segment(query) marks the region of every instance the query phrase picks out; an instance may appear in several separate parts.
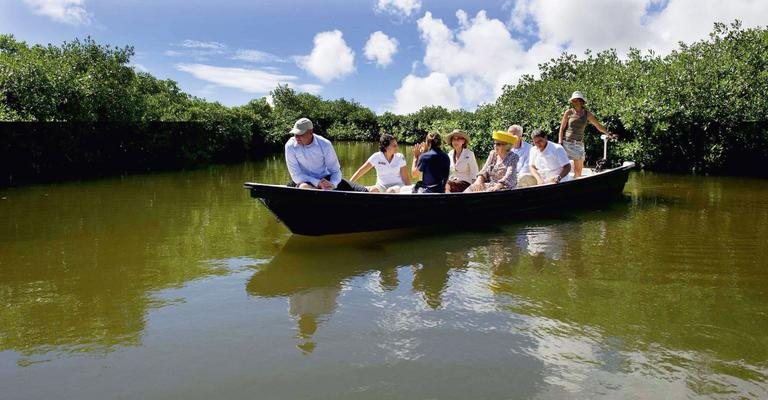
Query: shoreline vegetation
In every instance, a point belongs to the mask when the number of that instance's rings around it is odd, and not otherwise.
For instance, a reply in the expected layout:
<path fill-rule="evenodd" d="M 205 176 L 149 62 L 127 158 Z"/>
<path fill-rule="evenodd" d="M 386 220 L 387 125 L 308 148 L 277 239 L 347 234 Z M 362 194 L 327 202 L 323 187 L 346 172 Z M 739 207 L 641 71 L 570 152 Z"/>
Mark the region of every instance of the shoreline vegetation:
<path fill-rule="evenodd" d="M 173 80 L 161 80 L 130 67 L 133 48 L 102 45 L 88 38 L 56 45 L 28 45 L 9 35 L 0 35 L 0 187 L 40 182 L 118 175 L 127 173 L 192 168 L 210 164 L 240 162 L 280 151 L 294 120 L 308 116 L 315 124 L 316 132 L 332 140 L 375 141 L 381 133 L 391 133 L 403 142 L 414 143 L 434 129 L 446 134 L 457 127 L 469 133 L 475 153 L 486 154 L 492 145 L 488 132 L 515 124 L 523 125 L 527 134 L 538 127 L 555 136 L 571 92 L 578 89 L 587 93 L 590 108 L 611 131 L 618 133 L 621 139 L 610 146 L 609 160 L 634 160 L 643 168 L 660 171 L 768 176 L 768 169 L 760 168 L 768 156 L 768 27 L 744 29 L 737 20 L 729 25 L 716 23 L 708 39 L 681 45 L 665 57 L 632 48 L 621 58 L 615 49 L 596 53 L 588 51 L 581 57 L 566 53 L 539 66 L 539 77 L 524 76 L 515 84 L 508 84 L 494 103 L 480 105 L 475 111 L 450 110 L 437 106 L 427 106 L 412 114 L 398 115 L 388 112 L 378 115 L 351 99 L 327 100 L 280 85 L 271 92 L 273 106 L 261 97 L 241 106 L 229 107 L 185 94 Z M 585 137 L 589 162 L 602 156 L 602 142 L 592 126 Z"/>

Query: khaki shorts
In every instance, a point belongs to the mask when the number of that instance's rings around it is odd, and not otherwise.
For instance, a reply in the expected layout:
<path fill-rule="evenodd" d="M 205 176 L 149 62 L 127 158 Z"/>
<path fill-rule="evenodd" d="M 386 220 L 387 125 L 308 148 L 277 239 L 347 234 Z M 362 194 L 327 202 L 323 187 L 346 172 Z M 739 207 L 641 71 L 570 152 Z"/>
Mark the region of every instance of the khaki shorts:
<path fill-rule="evenodd" d="M 574 160 L 585 160 L 585 148 L 583 142 L 576 141 L 572 141 L 564 140 L 562 144 L 566 152 L 569 159 Z"/>
<path fill-rule="evenodd" d="M 525 175 L 521 175 L 518 180 L 517 187 L 517 188 L 521 188 L 538 185 L 537 184 L 537 180 L 533 175 L 527 174 Z"/>

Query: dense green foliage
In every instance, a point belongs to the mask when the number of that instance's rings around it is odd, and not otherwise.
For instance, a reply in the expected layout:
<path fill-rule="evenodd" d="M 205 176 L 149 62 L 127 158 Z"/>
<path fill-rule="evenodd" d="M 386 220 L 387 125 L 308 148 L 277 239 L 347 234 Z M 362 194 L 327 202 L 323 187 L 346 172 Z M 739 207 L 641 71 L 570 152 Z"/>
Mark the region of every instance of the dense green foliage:
<path fill-rule="evenodd" d="M 729 26 L 717 23 L 708 40 L 686 44 L 664 57 L 634 49 L 623 59 L 613 50 L 577 57 L 569 53 L 540 65 L 540 77 L 527 76 L 505 87 L 499 99 L 472 112 L 429 106 L 409 115 L 375 114 L 369 109 L 347 99 L 327 100 L 280 85 L 271 92 L 272 106 L 263 97 L 234 108 L 196 98 L 181 91 L 175 82 L 135 71 L 129 64 L 134 49 L 102 46 L 88 38 L 53 46 L 29 46 L 9 35 L 0 35 L 0 122 L 0 168 L 2 176 L 45 177 L 50 171 L 96 167 L 106 173 L 146 169 L 172 168 L 241 160 L 279 149 L 294 121 L 304 115 L 314 121 L 317 133 L 338 140 L 375 140 L 383 131 L 413 143 L 433 129 L 445 133 L 460 127 L 473 137 L 472 147 L 481 155 L 490 150 L 490 131 L 521 123 L 527 132 L 541 127 L 555 136 L 572 90 L 581 90 L 588 96 L 588 106 L 604 124 L 622 137 L 610 150 L 613 161 L 632 159 L 651 169 L 705 172 L 737 172 L 768 158 L 768 97 L 768 28 L 743 29 L 738 21 Z M 588 160 L 601 156 L 601 143 L 595 129 L 589 126 L 586 140 Z M 46 124 L 26 129 L 6 122 Z M 58 148 L 68 149 L 65 157 L 50 154 Z M 109 165 L 113 159 L 124 160 L 118 165 Z"/>
<path fill-rule="evenodd" d="M 741 29 L 738 22 L 729 27 L 717 23 L 709 40 L 687 45 L 681 44 L 679 49 L 664 57 L 631 50 L 626 60 L 621 60 L 613 50 L 595 54 L 588 53 L 581 61 L 572 55 L 565 55 L 540 66 L 541 78 L 524 77 L 515 87 L 507 87 L 494 106 L 494 121 L 515 121 L 527 127 L 541 127 L 556 134 L 569 95 L 574 90 L 585 91 L 590 102 L 588 106 L 608 127 L 621 135 L 623 139 L 613 147 L 615 156 L 622 159 L 632 159 L 649 168 L 665 170 L 719 172 L 724 170 L 735 171 L 768 158 L 768 101 L 765 94 L 768 89 L 768 29 Z M 599 154 L 599 135 L 590 127 L 592 135 L 588 135 L 588 153 Z"/>
<path fill-rule="evenodd" d="M 174 81 L 158 79 L 146 73 L 136 72 L 129 64 L 134 49 L 99 45 L 89 38 L 66 43 L 61 46 L 29 46 L 9 35 L 0 35 L 0 169 L 0 186 L 17 182 L 111 174 L 134 171 L 181 168 L 219 162 L 237 162 L 273 151 L 283 143 L 293 122 L 301 116 L 308 116 L 316 122 L 317 132 L 339 139 L 371 140 L 378 136 L 376 115 L 367 108 L 348 100 L 323 101 L 320 97 L 303 93 L 298 94 L 286 87 L 278 87 L 273 91 L 274 108 L 263 97 L 238 107 L 227 107 L 217 102 L 208 102 L 182 92 Z"/>
<path fill-rule="evenodd" d="M 472 113 L 427 107 L 417 113 L 402 117 L 385 114 L 378 118 L 380 127 L 412 140 L 426 129 L 436 129 L 445 133 L 457 128 L 465 129 L 473 138 L 473 147 L 479 155 L 492 150 L 490 132 L 516 123 L 522 125 L 527 133 L 538 127 L 550 132 L 550 138 L 556 138 L 563 112 L 567 109 L 569 95 L 576 90 L 586 92 L 589 101 L 588 108 L 610 129 L 620 135 L 620 140 L 609 147 L 612 161 L 635 160 L 645 168 L 672 171 L 747 173 L 766 175 L 766 171 L 754 167 L 768 158 L 768 50 L 768 29 L 744 29 L 736 22 L 730 26 L 717 23 L 708 40 L 689 45 L 681 44 L 679 49 L 664 57 L 631 49 L 626 59 L 620 59 L 614 50 L 594 54 L 588 51 L 582 59 L 568 53 L 540 65 L 540 77 L 525 76 L 515 85 L 508 85 L 494 104 L 483 105 Z M 602 143 L 595 128 L 589 125 L 586 137 L 588 160 L 602 157 Z"/>
<path fill-rule="evenodd" d="M 378 139 L 378 128 L 376 115 L 370 110 L 352 101 L 341 99 L 331 101 L 323 100 L 319 97 L 308 93 L 298 93 L 286 86 L 279 86 L 271 93 L 274 105 L 271 116 L 272 122 L 267 141 L 271 143 L 280 143 L 286 139 L 286 134 L 297 119 L 304 117 L 311 118 L 315 127 L 315 132 L 321 135 L 340 140 L 373 140 Z"/>

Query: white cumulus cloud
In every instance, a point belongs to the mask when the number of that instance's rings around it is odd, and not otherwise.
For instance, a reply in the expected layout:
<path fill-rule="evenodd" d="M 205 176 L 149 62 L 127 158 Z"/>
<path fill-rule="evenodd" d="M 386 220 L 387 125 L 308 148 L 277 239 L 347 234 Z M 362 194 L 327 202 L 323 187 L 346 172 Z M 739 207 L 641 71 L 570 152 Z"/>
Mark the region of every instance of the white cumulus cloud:
<path fill-rule="evenodd" d="M 190 73 L 196 78 L 221 86 L 235 88 L 251 93 L 268 93 L 280 84 L 288 84 L 288 85 L 310 93 L 318 93 L 322 88 L 321 86 L 308 84 L 296 84 L 298 77 L 291 75 L 285 75 L 254 69 L 222 67 L 204 64 L 176 64 L 176 70 Z"/>
<path fill-rule="evenodd" d="M 408 17 L 417 12 L 422 6 L 421 0 L 378 0 L 374 10 L 402 17 Z"/>
<path fill-rule="evenodd" d="M 657 17 L 652 19 L 648 25 L 650 30 L 663 40 L 662 45 L 656 47 L 659 51 L 666 52 L 676 48 L 679 41 L 689 42 L 706 38 L 708 33 L 712 31 L 714 22 L 722 22 L 728 24 L 738 18 L 745 27 L 768 26 L 768 1 L 735 0 L 726 2 L 710 0 L 693 1 L 689 0 L 670 0 L 665 9 Z"/>
<path fill-rule="evenodd" d="M 464 11 L 459 10 L 456 14 L 459 27 L 454 31 L 440 19 L 435 19 L 429 11 L 417 22 L 422 41 L 426 46 L 423 64 L 430 72 L 431 81 L 436 81 L 437 77 L 443 77 L 439 84 L 450 86 L 450 99 L 455 92 L 456 100 L 444 104 L 450 104 L 455 108 L 472 108 L 480 103 L 493 101 L 501 91 L 503 85 L 536 67 L 519 41 L 514 39 L 504 23 L 500 20 L 488 18 L 485 11 L 479 11 L 474 18 L 470 18 Z M 423 99 L 417 98 L 412 99 L 408 96 L 421 96 L 415 90 L 405 90 L 403 85 L 395 94 L 394 109 L 410 109 L 412 104 L 429 105 Z M 448 94 L 448 88 L 441 86 L 440 91 Z M 402 84 L 414 84 L 406 78 Z"/>
<path fill-rule="evenodd" d="M 656 41 L 654 33 L 640 24 L 646 12 L 646 6 L 651 2 L 647 0 L 593 0 L 589 7 L 571 2 L 562 2 L 551 0 L 520 0 L 528 3 L 526 7 L 516 8 L 513 12 L 513 19 L 520 20 L 531 19 L 538 27 L 539 42 L 566 47 L 570 52 L 581 53 L 588 48 L 601 49 L 613 47 L 643 46 Z"/>
<path fill-rule="evenodd" d="M 394 55 L 397 51 L 398 47 L 398 42 L 395 38 L 391 38 L 381 31 L 376 31 L 370 35 L 370 36 L 364 47 L 364 55 L 369 60 L 375 60 L 378 66 L 384 67 L 390 64 Z"/>
<path fill-rule="evenodd" d="M 738 0 L 726 2 L 715 0 L 670 0 L 666 2 L 659 0 L 593 0 L 588 8 L 578 3 L 553 0 L 519 0 L 510 14 L 510 25 L 516 29 L 533 31 L 538 34 L 538 44 L 545 46 L 558 46 L 572 53 L 579 54 L 587 49 L 600 50 L 615 48 L 622 54 L 630 47 L 649 49 L 664 54 L 676 48 L 679 41 L 688 42 L 705 39 L 716 22 L 730 23 L 735 19 L 742 20 L 745 26 L 758 26 L 768 24 L 768 1 Z M 648 13 L 648 9 L 657 9 L 652 13 Z"/>
<path fill-rule="evenodd" d="M 475 18 L 470 19 L 464 11 L 460 10 L 456 13 L 460 28 L 454 33 L 440 19 L 436 19 L 428 12 L 418 22 L 419 31 L 426 46 L 424 64 L 432 71 L 442 72 L 450 78 L 455 78 L 475 81 L 473 92 L 477 92 L 477 85 L 485 84 L 489 92 L 502 87 L 499 78 L 506 75 L 509 70 L 524 70 L 528 68 L 529 63 L 522 45 L 511 36 L 504 23 L 496 19 L 489 19 L 484 11 L 478 12 Z"/>
<path fill-rule="evenodd" d="M 706 39 L 715 22 L 729 23 L 736 19 L 741 20 L 744 27 L 768 26 L 768 1 L 737 0 L 726 2 L 715 0 L 592 0 L 588 7 L 576 2 L 565 2 L 558 0 L 517 0 L 508 9 L 510 13 L 507 21 L 490 18 L 484 10 L 471 17 L 461 10 L 457 11 L 455 26 L 451 27 L 427 11 L 416 23 L 426 50 L 422 62 L 431 76 L 437 73 L 446 78 L 449 86 L 460 96 L 459 102 L 463 108 L 472 108 L 483 102 L 493 102 L 506 84 L 515 84 L 523 74 L 538 75 L 538 64 L 557 57 L 564 51 L 581 56 L 588 48 L 595 52 L 615 48 L 621 57 L 632 47 L 653 51 L 663 55 L 678 47 L 678 41 L 689 42 Z M 413 85 L 413 79 L 428 79 L 409 75 L 395 94 L 393 109 L 410 109 L 413 104 L 430 104 L 415 98 L 408 97 L 421 95 L 413 90 L 405 90 L 405 83 Z M 447 87 L 441 86 L 441 90 L 448 92 Z"/>
<path fill-rule="evenodd" d="M 401 87 L 395 91 L 395 102 L 392 107 L 392 112 L 399 114 L 407 114 L 415 112 L 423 107 L 432 105 L 443 106 L 449 109 L 459 109 L 461 105 L 459 92 L 450 82 L 448 78 L 445 74 L 435 72 L 423 78 L 412 75 L 409 75 L 402 80 Z"/>
<path fill-rule="evenodd" d="M 306 56 L 296 56 L 294 58 L 298 66 L 325 82 L 344 77 L 354 71 L 354 52 L 347 45 L 343 38 L 342 32 L 338 30 L 322 32 L 315 35 L 314 40 L 314 47 L 311 53 Z"/>
<path fill-rule="evenodd" d="M 31 7 L 34 12 L 48 17 L 55 21 L 75 25 L 87 25 L 91 23 L 92 19 L 91 14 L 85 9 L 85 0 L 23 0 L 27 5 Z"/>

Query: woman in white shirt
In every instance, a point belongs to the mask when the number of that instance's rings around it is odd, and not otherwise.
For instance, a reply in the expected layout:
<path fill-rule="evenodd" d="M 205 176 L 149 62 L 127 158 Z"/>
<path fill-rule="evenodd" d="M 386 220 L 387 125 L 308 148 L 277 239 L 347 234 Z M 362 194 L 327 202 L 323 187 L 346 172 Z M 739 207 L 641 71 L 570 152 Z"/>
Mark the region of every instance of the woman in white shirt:
<path fill-rule="evenodd" d="M 410 179 L 408 173 L 407 163 L 402 153 L 397 152 L 398 148 L 397 141 L 393 135 L 387 134 L 382 134 L 380 138 L 379 145 L 380 150 L 369 157 L 369 159 L 351 176 L 350 181 L 354 182 L 368 172 L 371 168 L 375 168 L 377 175 L 377 179 L 375 185 L 366 188 L 372 192 L 377 192 L 398 193 L 401 187 L 410 184 Z"/>
<path fill-rule="evenodd" d="M 450 159 L 450 173 L 448 181 L 446 185 L 446 192 L 463 192 L 475 179 L 478 173 L 478 165 L 474 153 L 468 148 L 469 138 L 467 134 L 459 129 L 455 129 L 446 138 L 452 149 L 448 154 Z"/>

